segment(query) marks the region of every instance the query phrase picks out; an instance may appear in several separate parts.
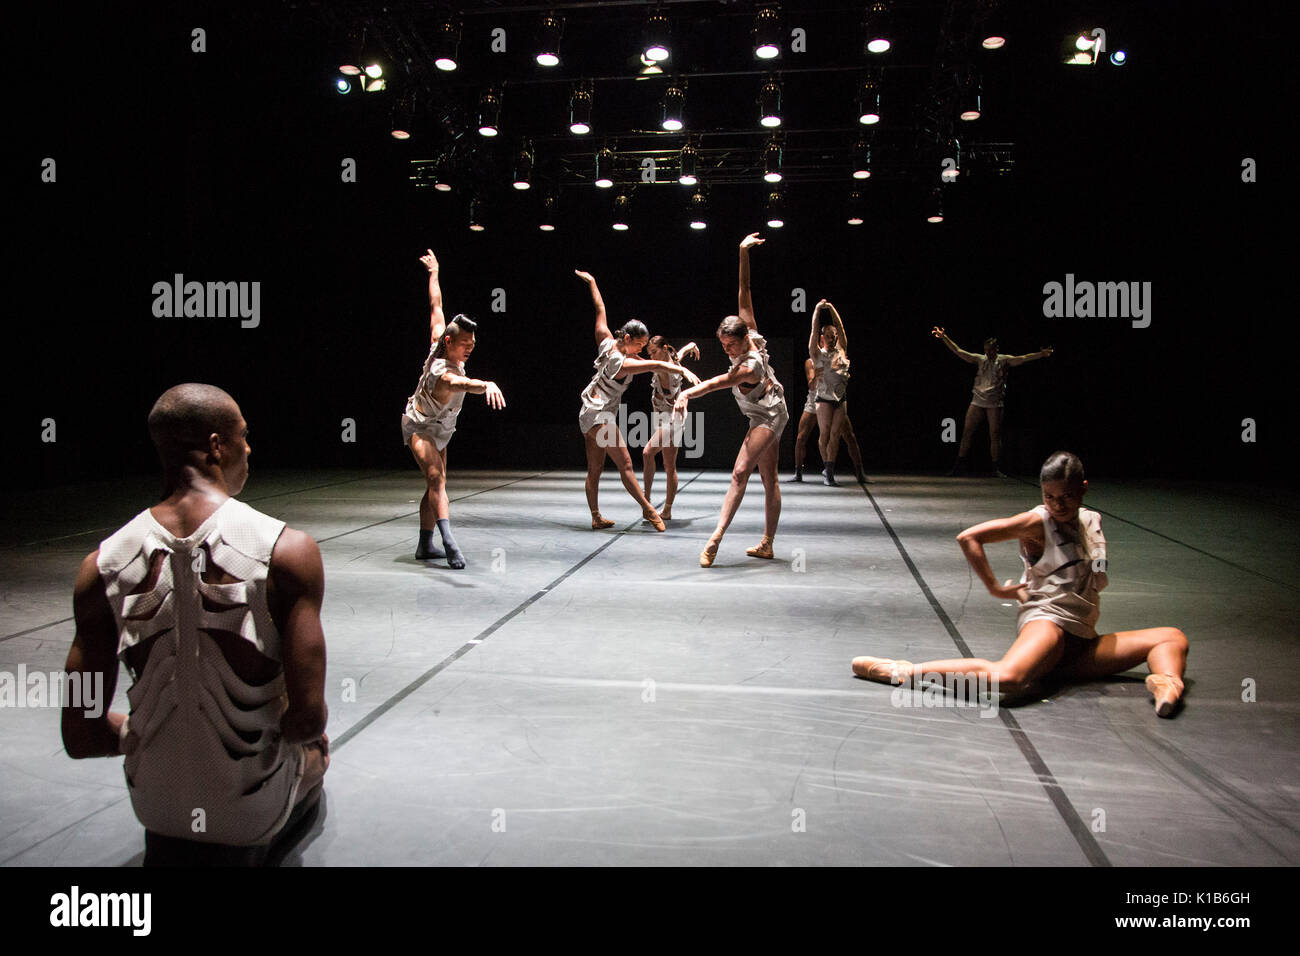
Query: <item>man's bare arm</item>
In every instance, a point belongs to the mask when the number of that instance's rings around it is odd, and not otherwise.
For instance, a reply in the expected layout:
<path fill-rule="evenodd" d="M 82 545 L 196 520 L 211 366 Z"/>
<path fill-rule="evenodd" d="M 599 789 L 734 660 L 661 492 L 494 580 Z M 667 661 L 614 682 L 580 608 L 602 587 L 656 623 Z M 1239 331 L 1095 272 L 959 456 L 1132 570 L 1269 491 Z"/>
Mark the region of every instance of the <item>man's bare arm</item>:
<path fill-rule="evenodd" d="M 74 590 L 74 614 L 76 633 L 64 667 L 68 674 L 78 674 L 83 688 L 94 687 L 93 678 L 96 673 L 102 675 L 102 694 L 98 704 L 99 716 L 88 716 L 84 692 L 80 707 L 71 707 L 66 701 L 61 714 L 62 737 L 68 754 L 75 759 L 100 756 L 116 756 L 120 754 L 120 732 L 127 715 L 107 712 L 116 688 L 118 669 L 116 653 L 118 638 L 116 624 L 97 566 L 98 550 L 82 561 Z"/>
<path fill-rule="evenodd" d="M 326 651 L 320 615 L 324 589 L 324 572 L 318 545 L 309 535 L 287 527 L 277 541 L 272 554 L 270 572 L 277 596 L 276 606 L 283 609 L 283 621 L 277 621 L 281 634 L 282 659 L 288 706 L 281 719 L 281 733 L 287 742 L 304 743 L 320 738 L 325 729 L 328 713 L 324 698 Z"/>

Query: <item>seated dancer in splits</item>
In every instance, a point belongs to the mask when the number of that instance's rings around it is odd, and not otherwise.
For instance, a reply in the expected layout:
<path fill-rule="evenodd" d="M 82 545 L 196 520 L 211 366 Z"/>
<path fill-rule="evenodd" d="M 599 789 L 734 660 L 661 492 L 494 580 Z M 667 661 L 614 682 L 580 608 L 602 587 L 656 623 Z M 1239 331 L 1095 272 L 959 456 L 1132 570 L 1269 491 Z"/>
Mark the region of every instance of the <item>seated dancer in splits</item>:
<path fill-rule="evenodd" d="M 425 475 L 427 487 L 420 503 L 420 533 L 415 557 L 420 560 L 445 558 L 449 568 L 462 569 L 467 565 L 450 528 L 449 505 L 445 487 L 447 461 L 446 448 L 456 429 L 456 421 L 466 393 L 484 394 L 489 407 L 500 409 L 506 407 L 503 395 L 495 382 L 466 378 L 464 364 L 474 349 L 476 323 L 467 316 L 458 314 L 449 324 L 445 323 L 439 280 L 439 265 L 431 249 L 419 259 L 429 271 L 431 346 L 415 391 L 409 398 L 402 419 L 403 438 Z M 440 532 L 445 553 L 434 544 L 434 527 Z"/>
<path fill-rule="evenodd" d="M 653 433 L 643 450 L 644 492 L 647 499 L 651 498 L 655 469 L 655 459 L 662 451 L 667 489 L 666 502 L 660 515 L 663 520 L 671 520 L 671 511 L 678 485 L 676 462 L 683 421 L 673 417 L 673 407 L 682 386 L 682 375 L 660 370 L 652 376 Z M 693 341 L 682 348 L 680 353 L 667 343 L 662 335 L 650 337 L 648 350 L 652 359 L 674 363 L 689 356 L 700 359 L 699 347 Z"/>
<path fill-rule="evenodd" d="M 750 291 L 749 249 L 764 242 L 755 232 L 740 242 L 738 315 L 727 316 L 718 327 L 717 335 L 732 363 L 730 372 L 707 380 L 681 392 L 675 404 L 676 411 L 684 416 L 690 398 L 730 387 L 741 411 L 748 418 L 750 425 L 736 459 L 717 525 L 700 557 L 701 567 L 710 567 L 715 559 L 720 543 L 742 500 L 752 471 L 758 468 L 765 492 L 765 532 L 760 544 L 745 551 L 750 556 L 769 559 L 774 557 L 773 544 L 781 509 L 781 497 L 778 478 L 779 440 L 789 418 L 782 387 L 771 368 L 764 338 L 758 334 Z"/>
<path fill-rule="evenodd" d="M 1016 640 L 1000 660 L 956 659 L 920 663 L 864 656 L 853 659 L 852 668 L 858 677 L 885 683 L 914 683 L 931 674 L 987 678 L 995 691 L 1014 695 L 1047 675 L 1080 681 L 1124 672 L 1145 661 L 1151 670 L 1145 684 L 1154 696 L 1157 716 L 1171 717 L 1182 694 L 1188 642 L 1182 631 L 1170 626 L 1097 635 L 1095 625 L 1099 615 L 1099 592 L 1107 585 L 1105 544 L 1098 513 L 1080 506 L 1087 487 L 1082 464 L 1075 455 L 1061 451 L 1050 456 L 1040 470 L 1043 504 L 1016 516 L 989 521 L 964 530 L 957 538 L 971 567 L 995 598 L 1019 600 Z M 999 587 L 984 550 L 984 544 L 1017 539 L 1025 569 L 1019 584 L 1009 581 Z"/>
<path fill-rule="evenodd" d="M 847 354 L 847 337 L 837 310 L 827 300 L 821 299 L 814 310 L 809 342 L 809 354 L 817 369 L 819 377 L 815 401 L 819 435 L 819 448 L 824 464 L 823 469 L 824 485 L 835 486 L 834 466 L 841 440 L 845 441 L 856 472 L 856 479 L 860 484 L 865 481 L 860 452 L 847 415 L 847 385 L 850 364 Z M 818 321 L 824 309 L 831 319 L 819 328 Z"/>
<path fill-rule="evenodd" d="M 996 477 L 1007 478 L 1000 468 L 1000 430 L 1005 398 L 1007 372 L 1009 368 L 1053 355 L 1053 348 L 1046 347 L 1035 353 L 1016 356 L 1001 354 L 997 351 L 998 339 L 991 337 L 985 340 L 983 356 L 962 350 L 946 334 L 942 327 L 934 327 L 931 334 L 940 339 L 952 352 L 965 361 L 978 365 L 971 402 L 967 410 L 957 460 L 948 474 L 954 476 L 965 474 L 970 444 L 983 416 L 987 414 L 989 430 L 990 453 Z"/>
<path fill-rule="evenodd" d="M 592 518 L 592 530 L 608 529 L 616 523 L 601 516 L 598 506 L 598 488 L 606 457 L 613 459 L 626 490 L 641 506 L 644 518 L 660 532 L 666 530 L 663 521 L 637 483 L 630 456 L 617 423 L 616 414 L 622 396 L 634 375 L 649 371 L 660 371 L 682 376 L 695 383 L 699 380 L 692 372 L 673 362 L 637 358 L 650 339 L 645 325 L 636 319 L 630 320 L 613 334 L 608 327 L 605 307 L 595 279 L 591 274 L 575 270 L 575 274 L 588 284 L 595 309 L 595 335 L 598 348 L 594 377 L 582 393 L 579 426 L 584 436 L 588 463 L 585 490 Z"/>

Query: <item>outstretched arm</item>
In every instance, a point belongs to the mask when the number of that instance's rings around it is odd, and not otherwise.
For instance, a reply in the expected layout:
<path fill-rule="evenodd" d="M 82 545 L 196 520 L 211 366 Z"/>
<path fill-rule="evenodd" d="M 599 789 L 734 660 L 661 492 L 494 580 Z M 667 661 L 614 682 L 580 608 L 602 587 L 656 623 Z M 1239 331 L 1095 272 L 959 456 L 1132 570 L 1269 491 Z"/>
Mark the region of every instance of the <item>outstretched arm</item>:
<path fill-rule="evenodd" d="M 588 284 L 595 310 L 595 336 L 597 347 L 606 339 L 613 337 L 608 326 L 605 306 L 595 279 L 590 273 L 575 270 L 575 275 Z"/>
<path fill-rule="evenodd" d="M 833 323 L 837 330 L 839 338 L 840 346 L 847 356 L 847 336 L 841 319 L 837 311 L 833 305 L 824 299 L 822 301 L 829 312 Z"/>
<path fill-rule="evenodd" d="M 451 392 L 460 391 L 476 394 L 484 394 L 490 407 L 498 410 L 504 408 L 506 403 L 499 387 L 492 381 L 474 379 L 451 372 L 445 372 L 439 379 L 435 389 L 434 399 L 441 403 L 449 398 Z M 441 391 L 445 385 L 446 392 Z"/>
<path fill-rule="evenodd" d="M 664 372 L 681 375 L 694 384 L 700 381 L 697 375 L 690 370 L 678 364 L 654 360 L 630 358 L 625 358 L 622 364 L 622 370 L 631 376 L 647 371 Z"/>
<path fill-rule="evenodd" d="M 819 346 L 818 342 L 819 336 L 819 326 L 818 322 L 820 313 L 825 304 L 825 299 L 819 301 L 814 309 L 812 316 L 810 334 L 808 345 L 809 358 L 815 363 L 818 356 Z"/>
<path fill-rule="evenodd" d="M 674 412 L 685 414 L 688 400 L 714 391 L 725 389 L 748 382 L 754 373 L 748 366 L 742 363 L 731 368 L 728 372 L 700 382 L 690 388 L 683 390 L 679 395 L 674 406 Z"/>
<path fill-rule="evenodd" d="M 940 339 L 950 351 L 965 361 L 975 364 L 979 364 L 980 356 L 974 354 L 961 349 L 956 344 L 952 339 L 947 336 L 944 329 L 936 326 L 932 330 L 931 334 Z"/>
<path fill-rule="evenodd" d="M 740 244 L 739 265 L 738 314 L 752 332 L 757 332 L 756 321 L 752 304 L 750 285 L 749 249 L 753 246 L 761 244 L 766 241 L 760 238 L 758 233 L 753 233 L 744 238 Z"/>
<path fill-rule="evenodd" d="M 1007 364 L 1010 366 L 1017 366 L 1028 362 L 1052 356 L 1054 349 L 1050 347 L 1045 347 L 1038 352 L 1017 356 L 1010 357 Z"/>
<path fill-rule="evenodd" d="M 65 672 L 78 675 L 83 691 L 80 708 L 71 706 L 71 697 L 66 698 L 61 714 L 62 736 L 68 755 L 76 759 L 99 756 L 115 756 L 120 754 L 120 734 L 127 715 L 106 710 L 114 696 L 118 674 L 116 625 L 97 566 L 98 550 L 82 561 L 74 591 L 75 637 L 66 661 Z M 102 675 L 102 691 L 95 702 L 87 701 L 85 691 L 95 687 L 97 675 Z"/>
<path fill-rule="evenodd" d="M 999 598 L 1024 600 L 1023 586 L 1011 580 L 1000 586 L 984 551 L 983 544 L 1012 540 L 1019 540 L 1023 542 L 1037 542 L 1041 532 L 1041 520 L 1038 514 L 1031 510 L 1012 517 L 985 522 L 962 531 L 956 538 L 968 562 L 991 595 Z"/>
<path fill-rule="evenodd" d="M 429 273 L 429 291 L 431 342 L 436 342 L 442 335 L 445 330 L 445 318 L 439 281 L 439 264 L 431 249 L 427 249 L 425 255 L 420 257 L 420 261 L 425 265 Z"/>

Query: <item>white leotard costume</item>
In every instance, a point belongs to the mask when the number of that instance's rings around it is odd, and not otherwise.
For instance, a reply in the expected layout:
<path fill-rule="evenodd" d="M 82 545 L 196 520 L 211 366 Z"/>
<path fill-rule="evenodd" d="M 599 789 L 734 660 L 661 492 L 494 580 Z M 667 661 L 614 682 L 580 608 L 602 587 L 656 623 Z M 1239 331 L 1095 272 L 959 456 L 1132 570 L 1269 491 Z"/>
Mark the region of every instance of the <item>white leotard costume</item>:
<path fill-rule="evenodd" d="M 656 373 L 651 376 L 652 383 L 651 398 L 653 415 L 652 434 L 660 436 L 661 444 L 670 444 L 680 446 L 685 422 L 683 418 L 674 418 L 674 404 L 682 389 L 684 377 L 677 373 L 666 373 L 670 384 L 666 389 L 661 383 L 661 373 Z"/>
<path fill-rule="evenodd" d="M 814 380 L 809 387 L 803 412 L 809 414 L 816 415 L 816 402 L 817 394 L 822 385 L 822 376 L 820 367 L 814 361 Z"/>
<path fill-rule="evenodd" d="M 292 813 L 303 771 L 304 747 L 282 740 L 279 721 L 287 703 L 283 672 L 262 686 L 249 685 L 236 676 L 207 629 L 242 638 L 269 660 L 282 661 L 281 637 L 267 607 L 267 578 L 272 550 L 286 524 L 230 498 L 190 535 L 177 539 L 146 510 L 101 544 L 97 562 L 119 635 L 118 656 L 124 659 L 130 647 L 153 641 L 142 672 L 129 689 L 130 712 L 124 734 L 127 751 L 124 770 L 135 814 L 147 829 L 165 836 L 192 841 L 245 846 L 269 843 Z M 240 580 L 222 585 L 203 581 L 203 567 L 220 569 Z M 193 830 L 195 807 L 204 809 L 204 829 Z M 142 590 L 156 561 L 159 573 L 153 587 Z"/>
<path fill-rule="evenodd" d="M 594 364 L 596 373 L 581 395 L 582 405 L 579 417 L 579 426 L 584 435 L 597 424 L 616 422 L 617 409 L 631 380 L 629 375 L 621 381 L 615 379 L 622 370 L 625 355 L 617 348 L 617 340 L 611 336 L 601 341 Z"/>
<path fill-rule="evenodd" d="M 815 398 L 838 402 L 845 400 L 847 389 L 847 382 L 850 376 L 849 370 L 838 371 L 832 366 L 830 350 L 825 349 L 818 349 L 815 365 L 818 372 L 817 387 Z"/>
<path fill-rule="evenodd" d="M 451 364 L 444 358 L 434 358 L 437 345 L 435 341 L 426 360 L 416 389 L 409 399 L 402 420 L 403 443 L 409 445 L 412 434 L 419 434 L 434 443 L 438 450 L 444 450 L 456 429 L 456 421 L 466 394 L 464 390 L 453 390 L 446 403 L 439 403 L 434 398 L 434 389 L 443 374 L 450 372 L 460 375 L 465 375 L 463 363 Z"/>
<path fill-rule="evenodd" d="M 984 408 L 1004 407 L 1007 374 L 1009 369 L 1008 355 L 998 354 L 992 362 L 985 356 L 980 357 L 972 395 L 972 404 Z"/>
<path fill-rule="evenodd" d="M 743 355 L 730 358 L 732 366 L 744 366 L 760 374 L 759 382 L 746 393 L 738 386 L 733 386 L 732 392 L 742 413 L 748 418 L 751 427 L 760 426 L 770 428 L 780 437 L 789 419 L 782 387 L 771 367 L 764 337 L 751 331 L 749 335 L 750 351 Z"/>
<path fill-rule="evenodd" d="M 1056 522 L 1043 504 L 1032 509 L 1041 517 L 1044 541 L 1043 554 L 1033 564 L 1022 550 L 1021 557 L 1025 567 L 1021 580 L 1027 587 L 1030 597 L 1018 605 L 1017 632 L 1029 621 L 1043 619 L 1056 623 L 1068 633 L 1083 638 L 1098 638 L 1095 626 L 1100 613 L 1099 592 L 1107 586 L 1105 538 L 1102 534 L 1099 513 L 1080 507 L 1078 514 L 1078 528 Z M 1079 529 L 1087 536 L 1087 548 L 1080 546 Z"/>

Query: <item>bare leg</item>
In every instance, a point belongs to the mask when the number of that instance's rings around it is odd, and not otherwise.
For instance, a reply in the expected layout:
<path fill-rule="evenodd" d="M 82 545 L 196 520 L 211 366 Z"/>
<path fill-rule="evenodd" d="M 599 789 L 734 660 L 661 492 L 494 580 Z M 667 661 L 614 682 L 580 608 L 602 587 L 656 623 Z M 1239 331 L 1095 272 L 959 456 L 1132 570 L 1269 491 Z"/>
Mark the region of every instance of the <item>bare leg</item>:
<path fill-rule="evenodd" d="M 778 436 L 771 429 L 764 427 L 750 427 L 736 458 L 729 487 L 724 500 L 718 523 L 701 558 L 701 564 L 706 567 L 712 564 L 712 559 L 744 496 L 748 479 L 768 445 L 776 445 Z"/>
<path fill-rule="evenodd" d="M 440 451 L 431 441 L 419 434 L 412 434 L 409 446 L 426 479 L 426 490 L 420 502 L 420 526 L 425 529 L 434 529 L 438 518 L 449 518 L 449 504 L 445 488 L 446 459 L 445 450 Z"/>
<path fill-rule="evenodd" d="M 643 516 L 659 531 L 664 531 L 665 527 L 661 518 L 642 491 L 635 474 L 630 455 L 616 426 L 611 424 L 607 426 L 612 433 L 614 444 L 606 449 L 607 454 L 618 470 L 623 484 L 628 493 L 641 505 Z"/>
<path fill-rule="evenodd" d="M 607 423 L 593 426 L 584 436 L 585 440 L 587 461 L 587 473 L 585 483 L 585 492 L 592 518 L 592 529 L 612 527 L 614 522 L 603 518 L 600 514 L 598 506 L 598 496 L 599 482 L 607 454 L 607 440 L 606 430 L 612 430 L 616 432 L 617 426 Z"/>
<path fill-rule="evenodd" d="M 797 476 L 801 476 L 805 461 L 807 441 L 817 421 L 817 414 L 804 411 L 801 415 L 798 424 L 795 447 L 795 467 Z"/>
<path fill-rule="evenodd" d="M 1188 650 L 1188 640 L 1181 630 L 1169 626 L 1131 631 L 1117 632 L 1104 635 L 1089 643 L 1083 652 L 1062 669 L 1062 674 L 1070 678 L 1085 679 L 1119 673 L 1146 662 L 1151 672 L 1146 685 L 1155 697 L 1157 714 L 1162 717 L 1171 716 L 1183 691 L 1183 678 Z"/>
<path fill-rule="evenodd" d="M 824 464 L 833 464 L 834 459 L 829 457 L 830 449 L 831 432 L 834 409 L 828 402 L 818 402 L 816 406 L 817 410 L 816 414 L 819 433 L 818 440 L 819 451 L 823 460 Z"/>
<path fill-rule="evenodd" d="M 974 433 L 984 416 L 986 410 L 972 403 L 968 407 L 965 418 L 959 449 L 959 458 L 967 458 Z"/>
<path fill-rule="evenodd" d="M 644 482 L 644 493 L 647 499 L 651 498 L 653 482 L 656 471 L 656 457 L 662 448 L 659 442 L 661 432 L 656 432 L 642 450 L 642 455 Z"/>
<path fill-rule="evenodd" d="M 832 419 L 830 439 L 828 443 L 829 449 L 829 456 L 826 460 L 832 463 L 836 461 L 843 433 L 843 424 L 847 413 L 846 404 L 842 404 L 832 409 Z"/>
<path fill-rule="evenodd" d="M 747 549 L 747 555 L 771 559 L 774 555 L 773 545 L 782 506 L 778 474 L 779 450 L 779 436 L 777 441 L 773 441 L 762 453 L 758 460 L 757 467 L 764 487 L 765 501 L 765 527 L 763 539 L 756 548 Z"/>
<path fill-rule="evenodd" d="M 998 407 L 986 409 L 989 427 L 990 453 L 995 472 L 1000 477 L 1005 477 L 1000 467 L 1000 433 L 1003 408 Z"/>
<path fill-rule="evenodd" d="M 844 413 L 842 421 L 842 436 L 859 480 L 863 480 L 865 476 L 860 450 L 854 431 L 852 423 L 847 411 L 847 401 L 843 407 Z"/>
<path fill-rule="evenodd" d="M 666 502 L 660 516 L 666 520 L 671 518 L 671 510 L 678 487 L 678 477 L 676 465 L 678 450 L 677 446 L 670 444 L 663 449 L 663 460 L 667 487 Z"/>

